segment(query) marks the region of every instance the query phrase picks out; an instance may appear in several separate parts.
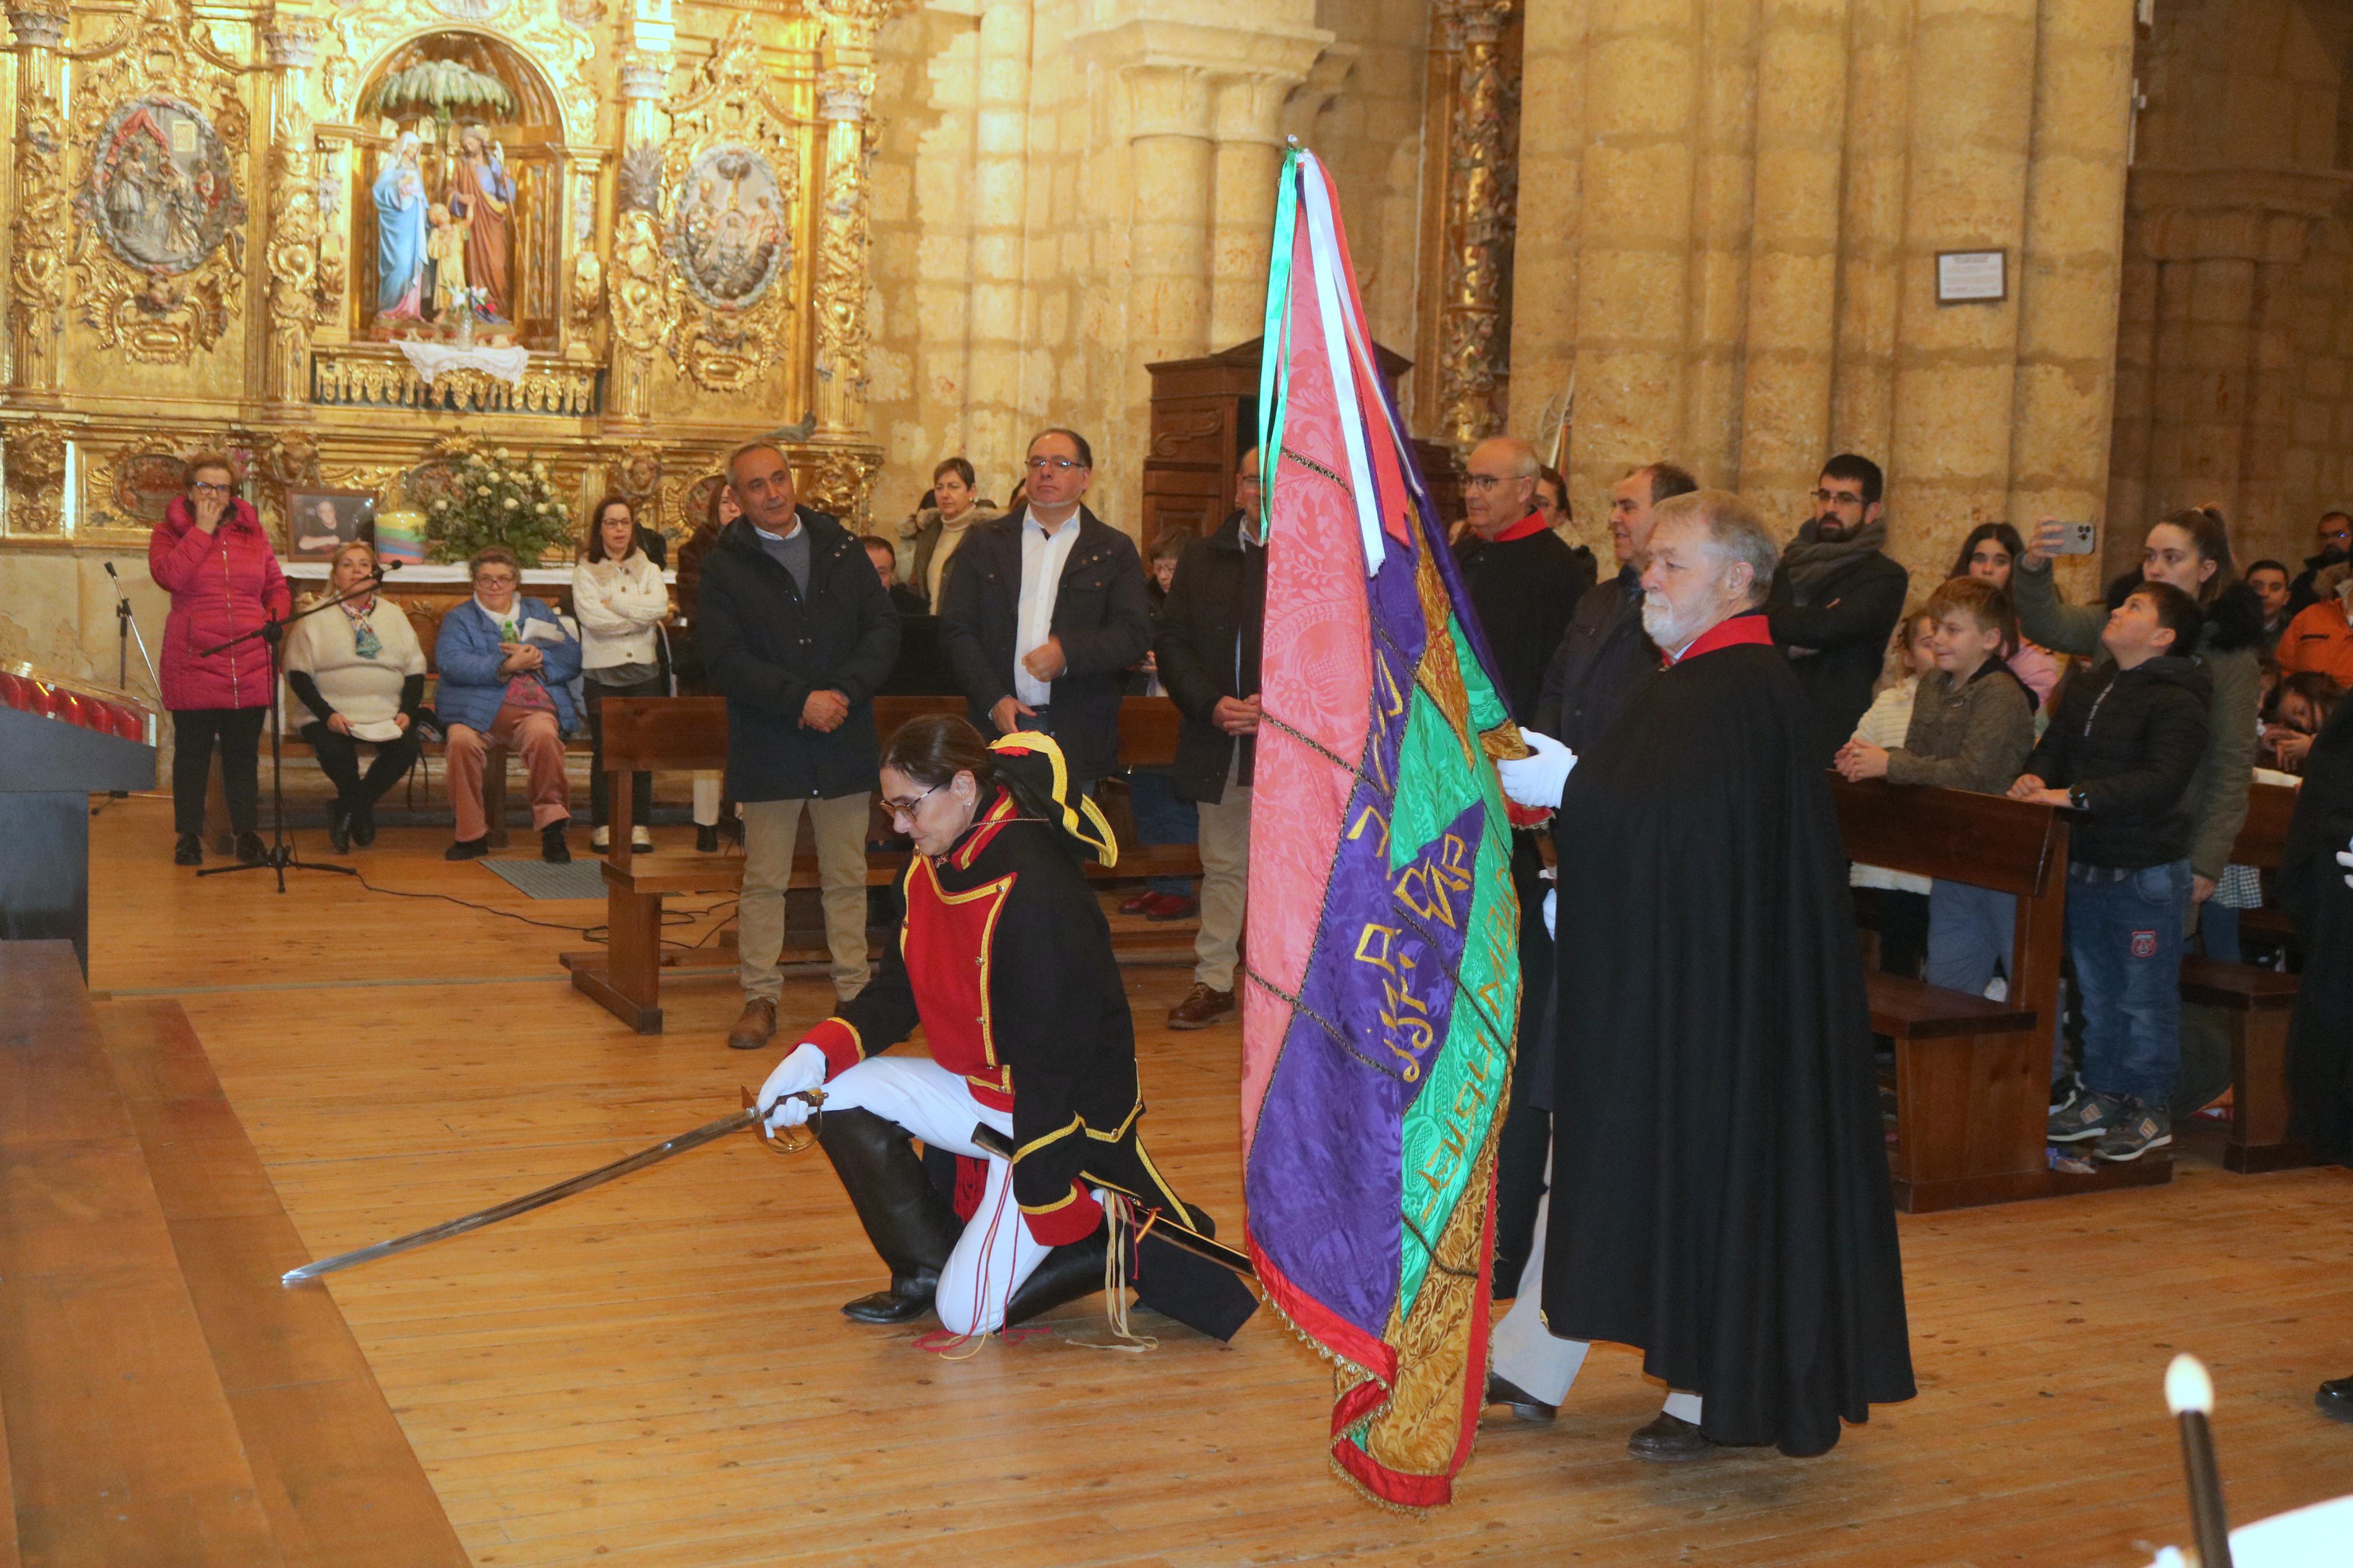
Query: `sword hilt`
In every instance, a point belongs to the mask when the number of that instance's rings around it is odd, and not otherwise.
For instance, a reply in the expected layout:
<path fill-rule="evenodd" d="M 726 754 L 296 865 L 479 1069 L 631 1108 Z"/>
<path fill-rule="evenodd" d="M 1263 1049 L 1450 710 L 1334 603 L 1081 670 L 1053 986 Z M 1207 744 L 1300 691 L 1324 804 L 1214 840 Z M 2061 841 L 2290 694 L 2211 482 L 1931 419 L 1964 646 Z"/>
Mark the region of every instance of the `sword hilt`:
<path fill-rule="evenodd" d="M 821 1089 L 813 1089 L 781 1097 L 778 1103 L 786 1099 L 801 1099 L 812 1106 L 811 1119 L 800 1127 L 776 1131 L 770 1129 L 752 1090 L 744 1087 L 740 1089 L 744 1110 L 752 1117 L 751 1125 L 764 1148 L 782 1158 L 803 1152 L 818 1142 L 817 1125 L 827 1096 Z"/>

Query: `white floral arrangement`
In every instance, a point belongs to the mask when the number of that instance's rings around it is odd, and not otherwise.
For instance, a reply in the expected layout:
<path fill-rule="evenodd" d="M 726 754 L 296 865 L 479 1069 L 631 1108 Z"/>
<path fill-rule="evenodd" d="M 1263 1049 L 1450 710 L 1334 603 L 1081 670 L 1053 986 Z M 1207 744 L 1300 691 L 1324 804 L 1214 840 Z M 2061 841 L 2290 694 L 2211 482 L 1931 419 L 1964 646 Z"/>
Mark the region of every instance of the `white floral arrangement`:
<path fill-rule="evenodd" d="M 433 499 L 427 514 L 427 542 L 431 560 L 462 563 L 482 549 L 495 545 L 512 550 L 525 564 L 537 563 L 551 553 L 568 559 L 574 543 L 571 510 L 557 490 L 546 462 L 537 458 L 517 459 L 508 448 L 499 447 L 488 455 L 470 454 L 459 464 L 450 494 Z"/>

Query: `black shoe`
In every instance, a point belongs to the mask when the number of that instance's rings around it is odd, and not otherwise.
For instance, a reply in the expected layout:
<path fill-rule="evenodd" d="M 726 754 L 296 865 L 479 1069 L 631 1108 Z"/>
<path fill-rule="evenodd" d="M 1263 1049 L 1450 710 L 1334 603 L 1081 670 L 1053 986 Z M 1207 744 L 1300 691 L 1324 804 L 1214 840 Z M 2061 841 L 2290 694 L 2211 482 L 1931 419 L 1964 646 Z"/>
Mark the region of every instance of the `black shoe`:
<path fill-rule="evenodd" d="M 349 854 L 353 837 L 351 827 L 352 812 L 345 803 L 339 799 L 329 803 L 327 809 L 327 832 L 332 851 L 339 855 Z"/>
<path fill-rule="evenodd" d="M 1662 1412 L 1656 1419 L 1631 1436 L 1628 1447 L 1632 1456 L 1650 1462 L 1678 1463 L 1704 1458 L 1715 1450 L 1717 1445 L 1703 1434 L 1697 1425 Z"/>
<path fill-rule="evenodd" d="M 257 832 L 237 834 L 234 844 L 234 851 L 238 862 L 247 865 L 259 865 L 265 862 L 269 853 Z"/>
<path fill-rule="evenodd" d="M 362 847 L 371 847 L 376 839 L 377 828 L 374 816 L 372 802 L 362 802 L 353 807 L 350 815 L 349 830 L 352 843 Z"/>
<path fill-rule="evenodd" d="M 561 822 L 549 825 L 541 831 L 543 861 L 552 864 L 567 864 L 573 858 L 565 837 L 566 824 Z"/>
<path fill-rule="evenodd" d="M 1556 1418 L 1557 1405 L 1538 1400 L 1511 1382 L 1491 1372 L 1488 1376 L 1485 1392 L 1485 1403 L 1489 1405 L 1508 1405 L 1516 1418 L 1536 1422 L 1551 1422 Z"/>
<path fill-rule="evenodd" d="M 2353 1423 L 2353 1375 L 2326 1382 L 2319 1385 L 2315 1403 L 2318 1409 L 2332 1420 Z"/>
<path fill-rule="evenodd" d="M 698 825 L 696 828 L 695 848 L 698 853 L 717 853 L 720 847 L 718 828 L 716 825 Z"/>
<path fill-rule="evenodd" d="M 488 837 L 453 842 L 445 852 L 445 859 L 450 861 L 463 861 L 481 858 L 489 854 Z"/>
<path fill-rule="evenodd" d="M 197 834 L 182 834 L 177 837 L 173 856 L 174 863 L 178 866 L 200 866 L 203 862 L 202 837 Z"/>
<path fill-rule="evenodd" d="M 926 1270 L 912 1277 L 894 1276 L 891 1289 L 868 1295 L 844 1304 L 841 1309 L 843 1315 L 856 1321 L 880 1325 L 898 1324 L 917 1319 L 933 1309 L 938 1282 L 937 1273 Z"/>

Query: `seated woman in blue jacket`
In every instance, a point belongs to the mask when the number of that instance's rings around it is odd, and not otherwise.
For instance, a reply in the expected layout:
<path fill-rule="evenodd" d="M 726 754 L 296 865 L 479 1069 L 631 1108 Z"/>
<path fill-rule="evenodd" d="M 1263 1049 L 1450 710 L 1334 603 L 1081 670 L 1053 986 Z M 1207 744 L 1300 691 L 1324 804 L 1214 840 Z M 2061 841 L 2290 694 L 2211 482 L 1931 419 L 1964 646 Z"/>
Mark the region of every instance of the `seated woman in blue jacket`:
<path fill-rule="evenodd" d="M 441 617 L 435 656 L 439 676 L 436 707 L 447 733 L 446 762 L 457 837 L 445 858 L 459 861 L 487 855 L 489 828 L 481 798 L 486 751 L 494 743 L 522 753 L 527 763 L 533 824 L 541 834 L 543 858 L 554 864 L 571 860 L 564 832 L 570 814 L 562 736 L 576 723 L 567 688 L 582 669 L 582 649 L 544 602 L 520 595 L 522 565 L 510 551 L 494 546 L 478 552 L 469 563 L 474 595 Z"/>

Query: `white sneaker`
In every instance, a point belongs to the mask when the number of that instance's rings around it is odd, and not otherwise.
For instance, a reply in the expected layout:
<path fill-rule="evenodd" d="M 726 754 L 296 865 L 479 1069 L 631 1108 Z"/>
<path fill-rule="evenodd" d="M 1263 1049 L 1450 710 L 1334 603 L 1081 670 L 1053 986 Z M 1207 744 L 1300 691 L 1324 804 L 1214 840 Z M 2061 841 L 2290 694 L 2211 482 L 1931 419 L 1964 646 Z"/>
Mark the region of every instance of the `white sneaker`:
<path fill-rule="evenodd" d="M 651 851 L 655 847 L 649 829 L 641 826 L 632 828 L 631 844 L 633 851 Z"/>
<path fill-rule="evenodd" d="M 609 827 L 600 826 L 594 829 L 592 836 L 592 849 L 601 852 L 609 848 Z"/>

